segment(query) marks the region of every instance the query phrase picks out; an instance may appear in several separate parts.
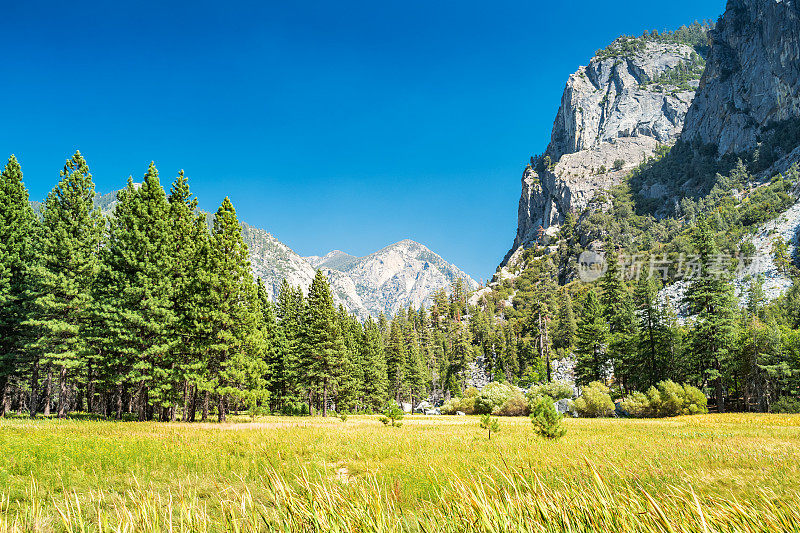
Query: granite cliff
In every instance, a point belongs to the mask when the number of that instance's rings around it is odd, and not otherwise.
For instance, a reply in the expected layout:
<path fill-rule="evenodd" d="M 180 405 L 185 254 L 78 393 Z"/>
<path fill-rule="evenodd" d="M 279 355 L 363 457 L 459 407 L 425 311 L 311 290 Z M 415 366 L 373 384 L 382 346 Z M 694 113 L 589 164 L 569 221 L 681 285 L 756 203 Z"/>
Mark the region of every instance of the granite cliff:
<path fill-rule="evenodd" d="M 654 33 L 638 37 L 621 37 L 606 48 L 597 52 L 587 65 L 579 68 L 567 81 L 553 126 L 550 143 L 543 155 L 532 158 L 522 175 L 522 191 L 518 211 L 518 230 L 511 249 L 504 259 L 503 265 L 514 262 L 523 248 L 539 239 L 542 233 L 553 235 L 569 211 L 578 216 L 594 201 L 599 199 L 599 193 L 618 183 L 645 158 L 651 156 L 659 146 L 674 143 L 680 133 L 704 64 L 699 45 L 670 35 L 660 36 Z M 707 27 L 698 25 L 695 33 L 704 35 Z"/>
<path fill-rule="evenodd" d="M 800 8 L 794 0 L 731 0 L 714 30 L 709 33 L 711 45 L 707 65 L 693 104 L 687 115 L 682 139 L 717 145 L 720 154 L 744 152 L 754 150 L 764 133 L 773 125 L 800 116 Z"/>

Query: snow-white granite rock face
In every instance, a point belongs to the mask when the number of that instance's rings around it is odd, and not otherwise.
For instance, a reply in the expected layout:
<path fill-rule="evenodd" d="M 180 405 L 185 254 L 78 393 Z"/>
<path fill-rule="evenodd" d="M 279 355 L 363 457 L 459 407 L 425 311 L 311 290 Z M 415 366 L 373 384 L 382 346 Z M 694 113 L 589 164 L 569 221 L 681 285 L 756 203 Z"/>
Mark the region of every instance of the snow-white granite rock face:
<path fill-rule="evenodd" d="M 423 245 L 412 240 L 403 240 L 363 257 L 355 257 L 336 250 L 321 258 L 310 258 L 329 278 L 334 296 L 360 317 L 377 316 L 382 312 L 390 317 L 409 305 L 415 308 L 431 304 L 433 294 L 440 289 L 447 288 L 458 279 L 463 279 L 467 290 L 477 289 L 478 284 L 462 271 Z"/>
<path fill-rule="evenodd" d="M 250 251 L 253 274 L 262 278 L 273 300 L 277 296 L 283 278 L 307 291 L 318 267 L 328 278 L 336 305 L 341 304 L 361 319 L 369 317 L 377 318 L 381 311 L 389 317 L 410 305 L 415 308 L 431 304 L 433 294 L 440 289 L 447 288 L 458 279 L 463 279 L 467 290 L 477 289 L 478 284 L 462 271 L 423 245 L 412 240 L 403 240 L 364 257 L 357 257 L 335 250 L 323 256 L 302 257 L 266 231 L 243 224 L 243 234 Z"/>
<path fill-rule="evenodd" d="M 649 82 L 691 57 L 694 50 L 688 45 L 648 41 L 637 51 L 593 57 L 588 66 L 579 68 L 567 81 L 545 155 L 549 158 L 550 166 L 537 172 L 530 164 L 523 172 L 521 196 L 518 209 L 518 228 L 514 243 L 502 264 L 506 266 L 520 248 L 538 239 L 541 233 L 554 234 L 567 213 L 572 211 L 578 216 L 599 193 L 615 185 L 646 157 L 652 155 L 659 144 L 670 144 L 678 138 L 694 92 Z"/>
<path fill-rule="evenodd" d="M 689 141 L 698 141 L 717 145 L 721 153 L 733 153 L 750 150 L 755 147 L 760 133 L 772 123 L 800 116 L 800 7 L 795 0 L 729 0 L 725 12 L 711 34 L 711 49 L 695 100 L 687 116 L 682 138 Z"/>
<path fill-rule="evenodd" d="M 694 93 L 656 90 L 658 86 L 647 87 L 642 85 L 689 58 L 694 50 L 689 46 L 681 44 L 647 42 L 642 50 L 618 56 L 593 58 L 588 66 L 580 68 L 569 77 L 554 124 L 547 153 L 556 162 L 564 155 L 591 149 L 601 145 L 632 137 L 646 137 L 662 143 L 672 142 L 679 132 Z"/>

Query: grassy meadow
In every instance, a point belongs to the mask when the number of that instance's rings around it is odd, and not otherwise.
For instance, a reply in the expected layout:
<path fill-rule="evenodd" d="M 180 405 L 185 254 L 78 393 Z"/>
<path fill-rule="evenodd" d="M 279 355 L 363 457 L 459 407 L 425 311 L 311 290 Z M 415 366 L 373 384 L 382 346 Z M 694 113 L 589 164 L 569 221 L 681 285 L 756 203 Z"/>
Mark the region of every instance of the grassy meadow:
<path fill-rule="evenodd" d="M 528 419 L 501 418 L 501 431 L 489 440 L 476 417 L 406 417 L 401 428 L 384 427 L 374 416 L 350 416 L 345 423 L 336 418 L 235 418 L 227 424 L 196 424 L 7 419 L 0 422 L 0 533 L 30 531 L 514 531 L 800 531 L 800 415 L 716 414 L 655 420 L 567 419 L 568 434 L 557 442 L 537 438 Z"/>

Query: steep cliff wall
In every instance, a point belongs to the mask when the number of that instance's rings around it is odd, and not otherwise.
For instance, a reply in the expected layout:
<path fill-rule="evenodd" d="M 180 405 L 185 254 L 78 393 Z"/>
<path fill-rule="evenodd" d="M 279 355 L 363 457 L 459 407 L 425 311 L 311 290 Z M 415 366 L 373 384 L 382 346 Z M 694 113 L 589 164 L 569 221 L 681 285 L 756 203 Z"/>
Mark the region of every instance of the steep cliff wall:
<path fill-rule="evenodd" d="M 620 38 L 607 48 L 598 52 L 588 65 L 580 68 L 568 78 L 554 124 L 549 145 L 543 157 L 533 161 L 523 172 L 521 196 L 518 211 L 518 227 L 513 246 L 503 261 L 503 265 L 513 261 L 523 247 L 535 241 L 541 231 L 552 234 L 568 212 L 573 211 L 578 217 L 599 192 L 619 183 L 626 174 L 660 145 L 674 142 L 680 133 L 686 113 L 692 100 L 703 62 L 691 45 L 672 42 L 660 42 L 643 38 Z"/>
<path fill-rule="evenodd" d="M 755 148 L 760 136 L 771 123 L 800 116 L 800 6 L 793 0 L 731 0 L 715 29 L 710 33 L 711 47 L 706 70 L 701 79 L 695 101 L 687 115 L 682 140 L 716 144 L 721 154 L 748 151 Z"/>

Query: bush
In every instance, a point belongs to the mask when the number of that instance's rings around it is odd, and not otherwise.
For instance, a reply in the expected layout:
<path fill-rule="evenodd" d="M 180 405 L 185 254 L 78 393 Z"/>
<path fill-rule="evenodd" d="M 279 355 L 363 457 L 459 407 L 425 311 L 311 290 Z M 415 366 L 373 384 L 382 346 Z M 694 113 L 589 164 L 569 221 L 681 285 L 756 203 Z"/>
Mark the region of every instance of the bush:
<path fill-rule="evenodd" d="M 665 380 L 650 388 L 647 393 L 635 392 L 625 398 L 621 404 L 622 409 L 634 417 L 666 417 L 682 415 L 703 414 L 708 412 L 707 405 L 707 400 L 704 394 L 697 388 L 687 384 L 679 385 L 670 380 Z"/>
<path fill-rule="evenodd" d="M 454 414 L 458 411 L 462 411 L 466 414 L 475 414 L 475 405 L 476 397 L 468 397 L 460 398 L 456 397 L 446 401 L 440 408 L 440 412 L 443 414 Z"/>
<path fill-rule="evenodd" d="M 530 411 L 529 401 L 520 393 L 518 391 L 516 394 L 508 398 L 500 407 L 496 407 L 492 412 L 492 414 L 502 416 L 526 416 Z"/>
<path fill-rule="evenodd" d="M 538 434 L 546 438 L 555 439 L 562 437 L 566 432 L 566 428 L 562 425 L 563 415 L 558 412 L 552 400 L 548 397 L 540 397 L 536 403 L 532 406 L 532 413 L 530 416 L 532 422 Z"/>
<path fill-rule="evenodd" d="M 656 416 L 656 415 L 651 408 L 651 401 L 647 394 L 637 391 L 635 391 L 621 402 L 621 409 L 630 416 L 640 418 L 646 418 Z"/>
<path fill-rule="evenodd" d="M 611 167 L 615 170 L 619 170 L 623 168 L 625 164 L 625 160 L 623 159 L 615 159 L 613 163 L 613 167 Z"/>
<path fill-rule="evenodd" d="M 508 399 L 515 395 L 519 394 L 518 390 L 513 386 L 507 383 L 491 382 L 484 387 L 475 399 L 474 410 L 476 414 L 484 414 L 491 413 L 496 409 L 504 405 Z"/>
<path fill-rule="evenodd" d="M 770 412 L 774 413 L 795 414 L 800 413 L 800 400 L 785 396 L 780 398 L 770 406 Z"/>
<path fill-rule="evenodd" d="M 602 383 L 595 381 L 584 387 L 582 395 L 574 401 L 574 407 L 582 417 L 607 417 L 613 414 L 615 406 L 609 393 L 609 388 Z"/>
<path fill-rule="evenodd" d="M 531 386 L 528 392 L 529 399 L 533 399 L 540 396 L 548 396 L 555 401 L 562 399 L 572 398 L 573 394 L 573 387 L 568 381 L 553 381 L 551 382 Z"/>

